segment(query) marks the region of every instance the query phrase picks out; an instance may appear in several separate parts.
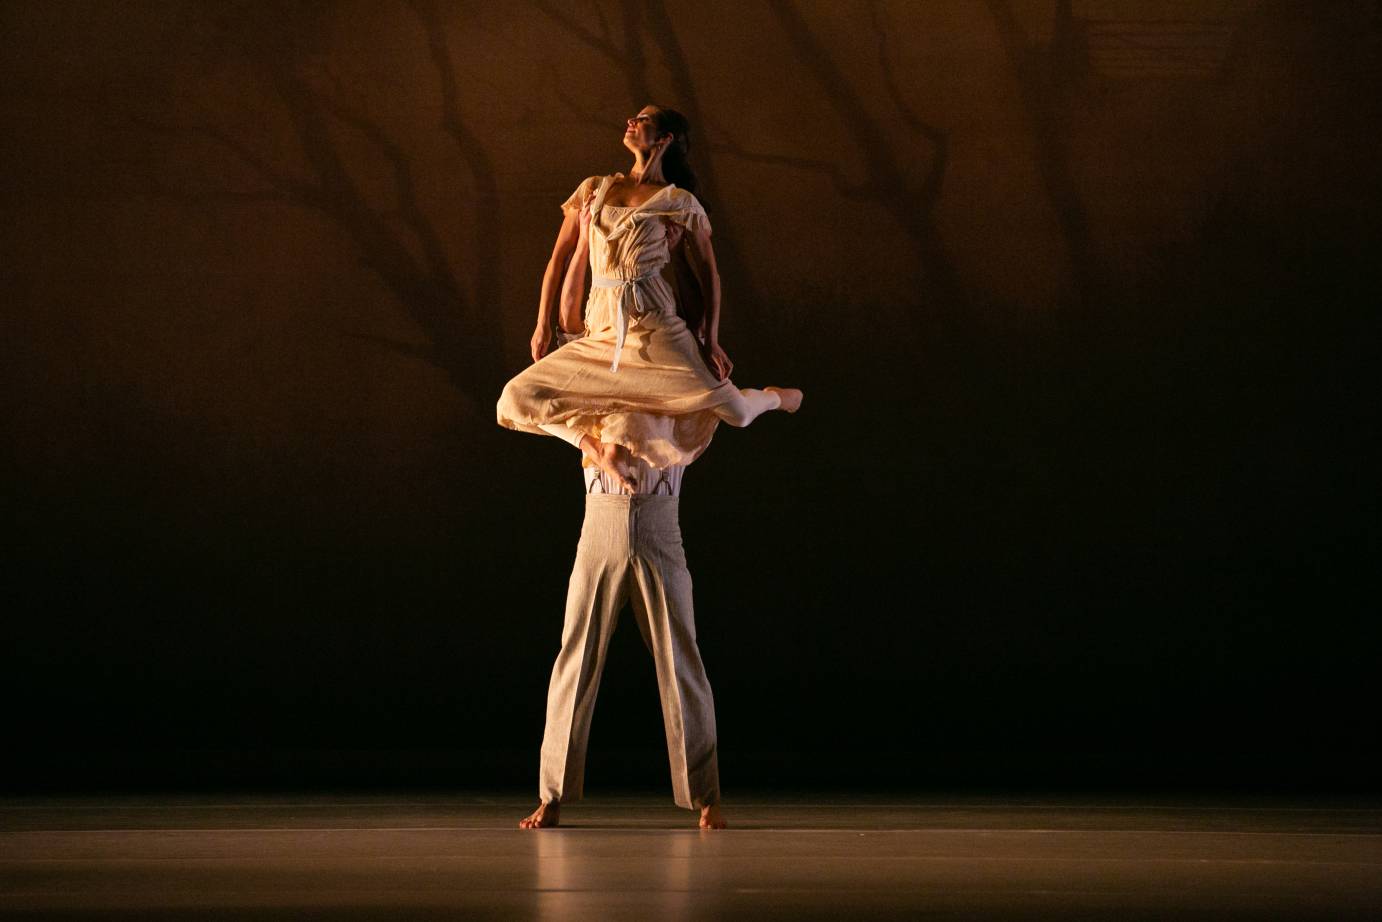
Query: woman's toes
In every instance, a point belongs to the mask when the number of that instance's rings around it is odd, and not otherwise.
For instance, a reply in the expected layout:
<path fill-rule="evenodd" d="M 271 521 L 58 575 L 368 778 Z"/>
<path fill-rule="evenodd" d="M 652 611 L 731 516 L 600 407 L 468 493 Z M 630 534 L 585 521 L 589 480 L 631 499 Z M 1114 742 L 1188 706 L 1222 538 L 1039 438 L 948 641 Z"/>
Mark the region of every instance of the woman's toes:
<path fill-rule="evenodd" d="M 793 414 L 800 408 L 804 394 L 800 389 L 774 387 L 764 387 L 765 391 L 777 393 L 780 401 L 780 409 Z"/>

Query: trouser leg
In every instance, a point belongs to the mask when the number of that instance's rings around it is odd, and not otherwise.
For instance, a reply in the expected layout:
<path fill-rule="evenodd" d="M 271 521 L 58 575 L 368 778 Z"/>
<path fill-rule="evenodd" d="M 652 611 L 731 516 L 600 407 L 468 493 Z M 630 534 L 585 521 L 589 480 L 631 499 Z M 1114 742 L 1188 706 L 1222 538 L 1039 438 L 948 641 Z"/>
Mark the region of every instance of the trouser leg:
<path fill-rule="evenodd" d="M 554 664 L 549 685 L 546 721 L 540 761 L 540 798 L 545 802 L 579 800 L 583 795 L 586 750 L 598 687 L 609 644 L 619 613 L 627 597 L 628 545 L 609 508 L 588 503 L 572 574 L 569 581 L 561 649 Z"/>
<path fill-rule="evenodd" d="M 657 496 L 658 503 L 645 505 L 635 523 L 636 552 L 631 563 L 632 588 L 630 592 L 634 614 L 645 642 L 654 657 L 662 707 L 675 803 L 687 809 L 697 809 L 720 802 L 714 699 L 697 644 L 692 595 L 692 580 L 686 565 L 676 513 L 676 498 Z"/>

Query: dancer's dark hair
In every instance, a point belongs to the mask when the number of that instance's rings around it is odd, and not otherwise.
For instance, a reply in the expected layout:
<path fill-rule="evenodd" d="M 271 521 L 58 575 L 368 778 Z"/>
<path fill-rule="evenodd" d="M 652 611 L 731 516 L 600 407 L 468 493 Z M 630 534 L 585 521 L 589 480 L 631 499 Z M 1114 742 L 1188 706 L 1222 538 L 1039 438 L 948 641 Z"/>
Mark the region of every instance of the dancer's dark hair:
<path fill-rule="evenodd" d="M 690 125 L 685 116 L 676 110 L 654 104 L 656 110 L 653 118 L 657 131 L 661 134 L 672 133 L 673 139 L 663 153 L 661 163 L 662 171 L 668 180 L 679 188 L 695 193 L 699 182 L 689 163 L 690 141 L 689 137 Z"/>

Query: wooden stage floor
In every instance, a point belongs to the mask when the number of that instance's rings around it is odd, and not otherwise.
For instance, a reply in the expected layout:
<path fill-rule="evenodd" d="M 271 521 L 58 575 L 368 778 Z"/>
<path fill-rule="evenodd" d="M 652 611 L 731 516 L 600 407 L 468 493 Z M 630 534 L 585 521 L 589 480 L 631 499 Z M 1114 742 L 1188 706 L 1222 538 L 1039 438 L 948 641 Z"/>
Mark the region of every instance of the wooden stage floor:
<path fill-rule="evenodd" d="M 522 831 L 515 824 L 536 802 L 511 795 L 409 795 L 137 796 L 0 799 L 0 917 L 36 919 L 577 919 L 608 920 L 885 918 L 1128 919 L 1382 919 L 1382 804 L 1372 800 L 928 796 L 924 798 L 743 796 L 724 805 L 731 829 L 705 833 L 667 798 L 599 796 L 565 807 L 562 829 Z"/>

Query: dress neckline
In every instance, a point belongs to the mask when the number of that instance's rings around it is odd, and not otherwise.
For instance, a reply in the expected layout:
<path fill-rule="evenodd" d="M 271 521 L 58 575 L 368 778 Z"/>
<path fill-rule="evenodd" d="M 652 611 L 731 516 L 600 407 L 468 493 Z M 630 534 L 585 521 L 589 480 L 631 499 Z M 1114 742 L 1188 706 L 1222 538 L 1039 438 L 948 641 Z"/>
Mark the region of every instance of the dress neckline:
<path fill-rule="evenodd" d="M 658 190 L 640 204 L 636 205 L 625 205 L 621 206 L 609 205 L 602 201 L 601 205 L 608 208 L 637 210 L 648 205 L 660 195 L 669 190 L 675 188 L 675 184 L 670 182 Z M 615 176 L 626 177 L 622 172 L 617 172 L 607 178 L 611 179 Z"/>

